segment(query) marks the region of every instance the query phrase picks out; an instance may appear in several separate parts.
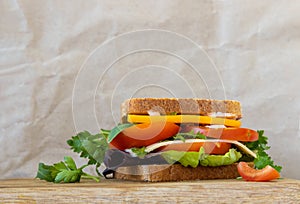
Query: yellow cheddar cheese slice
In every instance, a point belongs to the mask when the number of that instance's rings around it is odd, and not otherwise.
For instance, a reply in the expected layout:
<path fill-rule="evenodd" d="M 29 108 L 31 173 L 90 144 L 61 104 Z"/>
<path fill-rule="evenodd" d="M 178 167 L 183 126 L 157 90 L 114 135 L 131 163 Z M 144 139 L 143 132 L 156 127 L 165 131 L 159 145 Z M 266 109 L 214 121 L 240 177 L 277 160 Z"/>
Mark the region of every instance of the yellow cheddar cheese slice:
<path fill-rule="evenodd" d="M 222 118 L 216 118 L 207 116 L 191 115 L 167 115 L 159 116 L 139 115 L 130 115 L 130 113 L 127 117 L 128 122 L 135 123 L 148 123 L 162 121 L 162 122 L 183 123 L 195 123 L 209 125 L 224 125 L 230 127 L 240 127 L 241 125 L 241 121 Z"/>

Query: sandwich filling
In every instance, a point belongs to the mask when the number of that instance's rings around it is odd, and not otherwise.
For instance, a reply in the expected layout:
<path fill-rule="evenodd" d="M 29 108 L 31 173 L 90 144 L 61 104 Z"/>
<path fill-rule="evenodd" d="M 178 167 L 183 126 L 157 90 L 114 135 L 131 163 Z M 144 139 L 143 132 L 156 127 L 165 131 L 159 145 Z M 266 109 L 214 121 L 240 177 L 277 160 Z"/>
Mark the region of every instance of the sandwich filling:
<path fill-rule="evenodd" d="M 104 162 L 107 168 L 104 175 L 112 172 L 123 166 L 148 165 L 155 164 L 173 164 L 177 163 L 186 167 L 209 166 L 220 166 L 229 165 L 239 161 L 254 162 L 255 167 L 261 169 L 270 164 L 279 171 L 281 167 L 274 165 L 272 160 L 265 151 L 269 148 L 267 145 L 267 138 L 263 135 L 263 131 L 256 131 L 246 128 L 241 128 L 241 116 L 239 103 L 235 101 L 231 104 L 230 101 L 225 101 L 226 106 L 233 110 L 231 114 L 230 112 L 212 111 L 208 107 L 203 107 L 211 112 L 201 114 L 188 111 L 178 113 L 165 104 L 170 101 L 163 99 L 154 100 L 155 107 L 160 106 L 166 107 L 167 111 L 161 111 L 162 108 L 158 109 L 151 108 L 147 110 L 142 110 L 143 107 L 151 107 L 149 101 L 144 99 L 135 99 L 126 102 L 126 105 L 122 105 L 123 124 L 121 124 L 110 131 L 104 130 L 102 133 L 107 137 L 110 144 L 110 150 L 107 151 Z M 148 104 L 144 106 L 135 100 Z M 217 101 L 219 108 L 222 101 Z M 203 100 L 206 104 L 209 101 Z M 170 102 L 174 103 L 173 98 Z M 128 111 L 125 114 L 124 110 Z M 188 112 L 191 114 L 183 113 Z"/>

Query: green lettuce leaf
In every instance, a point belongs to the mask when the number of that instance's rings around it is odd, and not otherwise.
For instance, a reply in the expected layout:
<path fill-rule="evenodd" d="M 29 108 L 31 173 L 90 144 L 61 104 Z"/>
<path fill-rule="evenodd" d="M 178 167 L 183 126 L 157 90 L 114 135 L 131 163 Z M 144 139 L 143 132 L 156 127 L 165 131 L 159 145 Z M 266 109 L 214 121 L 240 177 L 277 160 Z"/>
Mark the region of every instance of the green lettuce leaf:
<path fill-rule="evenodd" d="M 242 156 L 242 154 L 234 149 L 230 149 L 225 155 L 208 155 L 201 159 L 200 162 L 201 166 L 216 166 L 229 165 L 234 163 L 238 161 Z M 203 148 L 203 152 L 204 154 L 204 150 Z"/>
<path fill-rule="evenodd" d="M 108 132 L 107 141 L 109 143 L 121 132 L 125 129 L 130 127 L 134 125 L 135 124 L 130 123 L 127 123 L 123 124 L 119 124 L 119 125 L 115 127 L 109 132 L 107 130 L 104 130 L 105 131 L 106 131 L 107 134 Z M 102 133 L 103 131 L 102 129 Z"/>
<path fill-rule="evenodd" d="M 181 151 L 169 150 L 170 151 L 163 152 L 162 155 L 163 157 L 168 163 L 172 164 L 176 162 L 178 162 L 182 164 L 182 165 L 186 167 L 189 166 L 194 167 L 194 168 L 198 166 L 199 162 L 199 156 L 200 156 L 199 152 L 185 152 Z"/>
<path fill-rule="evenodd" d="M 187 166 L 196 167 L 200 164 L 202 166 L 216 166 L 229 165 L 236 162 L 242 157 L 241 153 L 235 150 L 236 149 L 231 149 L 224 155 L 211 155 L 205 154 L 203 146 L 202 148 L 200 148 L 199 152 L 187 152 L 171 150 L 169 151 L 163 152 L 162 155 L 167 162 L 171 164 L 178 162 L 184 166 L 187 167 Z"/>

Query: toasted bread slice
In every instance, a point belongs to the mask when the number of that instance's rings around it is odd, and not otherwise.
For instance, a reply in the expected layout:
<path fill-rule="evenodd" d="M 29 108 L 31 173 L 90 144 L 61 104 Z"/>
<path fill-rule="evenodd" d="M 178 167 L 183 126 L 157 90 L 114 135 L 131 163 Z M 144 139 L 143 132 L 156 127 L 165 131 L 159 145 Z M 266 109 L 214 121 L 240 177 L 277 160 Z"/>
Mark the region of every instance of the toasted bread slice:
<path fill-rule="evenodd" d="M 172 181 L 195 180 L 223 179 L 234 179 L 240 176 L 237 170 L 237 163 L 229 165 L 216 167 L 209 167 L 199 166 L 195 168 L 191 167 L 185 167 L 179 164 L 167 165 L 145 165 L 133 166 L 119 167 L 114 173 L 114 179 L 121 179 L 135 181 L 146 181 L 153 182 Z M 253 167 L 253 162 L 248 164 Z"/>
<path fill-rule="evenodd" d="M 231 100 L 215 100 L 192 98 L 133 98 L 125 101 L 121 106 L 122 118 L 127 116 L 129 114 L 144 115 L 148 115 L 148 111 L 158 112 L 162 115 L 168 115 L 176 113 L 177 114 L 210 116 L 215 117 L 221 117 L 231 119 L 239 119 L 242 117 L 241 108 L 240 102 Z"/>

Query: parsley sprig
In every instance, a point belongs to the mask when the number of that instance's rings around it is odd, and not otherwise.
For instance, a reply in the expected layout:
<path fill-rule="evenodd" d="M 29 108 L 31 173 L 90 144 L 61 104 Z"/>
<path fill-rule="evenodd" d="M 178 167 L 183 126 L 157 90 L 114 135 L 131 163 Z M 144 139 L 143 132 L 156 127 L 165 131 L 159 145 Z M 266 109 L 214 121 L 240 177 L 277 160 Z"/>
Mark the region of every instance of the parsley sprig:
<path fill-rule="evenodd" d="M 79 182 L 82 177 L 92 179 L 98 181 L 102 174 L 98 171 L 98 167 L 100 166 L 103 161 L 106 152 L 108 148 L 108 144 L 106 138 L 103 134 L 99 134 L 93 135 L 86 131 L 85 132 L 81 132 L 67 141 L 68 145 L 70 146 L 73 151 L 79 153 L 81 157 L 88 159 L 87 163 L 79 168 L 78 169 L 74 161 L 71 157 L 64 157 L 64 161 L 59 162 L 52 165 L 47 165 L 43 163 L 39 163 L 38 172 L 36 177 L 46 181 L 58 183 L 63 182 L 68 183 Z M 95 169 L 98 175 L 99 176 L 94 176 L 86 173 L 82 170 L 86 167 L 91 165 L 95 165 Z"/>
<path fill-rule="evenodd" d="M 266 150 L 270 149 L 270 146 L 266 145 L 268 144 L 268 139 L 265 135 L 264 137 L 264 131 L 262 130 L 258 130 L 259 137 L 257 141 L 244 143 L 248 148 L 252 150 L 256 153 L 257 157 L 258 158 L 254 159 L 254 164 L 257 169 L 261 169 L 269 165 L 276 169 L 279 173 L 281 171 L 282 167 L 274 164 L 274 162 L 271 157 L 267 154 Z"/>
<path fill-rule="evenodd" d="M 36 177 L 50 182 L 58 183 L 62 182 L 69 183 L 79 182 L 82 176 L 83 177 L 84 177 L 92 179 L 99 182 L 99 178 L 83 172 L 83 168 L 84 168 L 89 165 L 83 165 L 82 167 L 78 168 L 77 168 L 75 163 L 73 159 L 71 157 L 67 156 L 65 157 L 64 158 L 64 162 L 62 161 L 58 163 L 56 163 L 52 165 L 46 165 L 43 163 L 39 163 L 39 165 L 38 172 Z"/>
<path fill-rule="evenodd" d="M 98 181 L 102 174 L 98 170 L 105 157 L 105 154 L 109 147 L 108 143 L 112 141 L 120 132 L 134 124 L 120 124 L 111 130 L 101 129 L 101 133 L 94 135 L 91 134 L 87 131 L 81 132 L 67 141 L 67 143 L 71 148 L 74 152 L 79 153 L 80 157 L 85 158 L 89 161 L 78 169 L 74 161 L 71 157 L 64 157 L 64 161 L 59 162 L 52 165 L 47 165 L 43 163 L 39 163 L 38 171 L 36 177 L 46 181 L 58 183 L 62 182 L 67 183 L 79 182 L 82 177 L 92 179 Z M 82 170 L 86 167 L 91 165 L 95 165 L 95 170 L 98 176 L 94 176 L 86 173 Z"/>
<path fill-rule="evenodd" d="M 101 164 L 103 161 L 106 152 L 108 148 L 108 144 L 106 140 L 106 137 L 102 134 L 91 135 L 89 132 L 85 131 L 86 132 L 81 132 L 77 135 L 72 137 L 73 138 L 67 141 L 67 142 L 73 151 L 79 153 L 80 157 L 87 158 L 88 160 L 88 165 L 96 165 L 96 171 L 99 176 L 101 176 L 101 172 L 100 174 L 97 169 Z"/>

